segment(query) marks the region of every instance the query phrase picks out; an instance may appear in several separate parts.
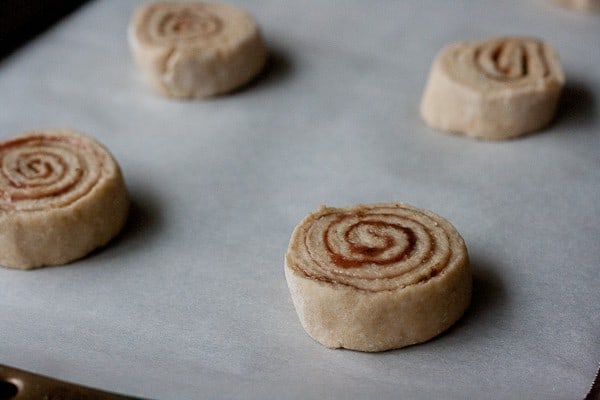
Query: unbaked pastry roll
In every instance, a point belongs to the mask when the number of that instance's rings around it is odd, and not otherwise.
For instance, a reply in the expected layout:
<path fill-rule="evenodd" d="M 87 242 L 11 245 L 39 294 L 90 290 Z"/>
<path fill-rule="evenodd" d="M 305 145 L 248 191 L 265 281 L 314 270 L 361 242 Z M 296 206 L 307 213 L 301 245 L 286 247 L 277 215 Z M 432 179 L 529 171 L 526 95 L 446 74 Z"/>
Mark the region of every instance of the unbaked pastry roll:
<path fill-rule="evenodd" d="M 565 7 L 576 9 L 581 11 L 590 12 L 600 12 L 600 0 L 556 0 L 557 3 Z"/>
<path fill-rule="evenodd" d="M 369 352 L 389 350 L 427 341 L 445 330 L 460 318 L 470 303 L 472 282 L 466 246 L 460 235 L 450 223 L 434 213 L 400 203 L 363 205 L 347 208 L 335 208 L 321 207 L 318 211 L 307 216 L 294 230 L 285 259 L 285 274 L 295 308 L 303 327 L 312 338 L 330 348 L 345 348 Z"/>
<path fill-rule="evenodd" d="M 0 266 L 24 269 L 68 263 L 105 244 L 119 232 L 125 223 L 129 205 L 128 194 L 118 165 L 107 149 L 90 137 L 70 130 L 46 130 L 26 133 L 0 143 Z"/>
<path fill-rule="evenodd" d="M 136 9 L 129 26 L 129 41 L 135 61 L 153 87 L 160 93 L 166 96 L 176 98 L 200 98 L 228 92 L 248 82 L 260 72 L 266 62 L 266 51 L 257 26 L 253 18 L 238 8 L 223 4 L 192 2 L 157 2 L 143 5 Z"/>
<path fill-rule="evenodd" d="M 433 64 L 421 103 L 421 114 L 426 123 L 432 127 L 441 130 L 462 133 L 468 136 L 494 140 L 510 138 L 542 128 L 552 120 L 565 79 L 555 50 L 548 43 L 531 38 L 519 37 L 504 37 L 475 42 L 462 42 L 449 45 L 440 52 Z"/>

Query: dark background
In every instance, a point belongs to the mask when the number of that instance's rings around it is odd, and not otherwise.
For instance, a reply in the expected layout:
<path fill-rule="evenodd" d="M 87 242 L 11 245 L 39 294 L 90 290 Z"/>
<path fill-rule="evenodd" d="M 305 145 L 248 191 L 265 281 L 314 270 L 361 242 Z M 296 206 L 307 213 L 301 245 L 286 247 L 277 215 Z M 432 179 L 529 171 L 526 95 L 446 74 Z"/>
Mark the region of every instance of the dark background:
<path fill-rule="evenodd" d="M 88 0 L 57 0 L 53 1 L 43 0 L 0 0 L 0 60 L 4 58 L 26 42 L 48 29 L 51 25 L 76 9 Z"/>

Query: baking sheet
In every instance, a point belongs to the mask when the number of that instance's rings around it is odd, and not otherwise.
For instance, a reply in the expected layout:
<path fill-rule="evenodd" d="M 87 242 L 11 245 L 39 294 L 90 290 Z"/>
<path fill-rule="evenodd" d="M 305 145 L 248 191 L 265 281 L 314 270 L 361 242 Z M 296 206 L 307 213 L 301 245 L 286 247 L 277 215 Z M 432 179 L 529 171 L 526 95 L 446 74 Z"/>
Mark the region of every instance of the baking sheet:
<path fill-rule="evenodd" d="M 233 1 L 253 14 L 261 24 L 271 55 L 270 66 L 257 81 L 237 93 L 207 101 L 184 102 L 162 99 L 145 86 L 131 60 L 126 41 L 126 26 L 137 1 L 95 0 L 0 64 L 0 136 L 3 140 L 23 131 L 49 127 L 72 127 L 95 136 L 110 148 L 122 167 L 134 203 L 125 232 L 108 247 L 70 265 L 27 272 L 0 269 L 0 362 L 78 383 L 157 399 L 238 398 L 435 398 L 546 399 L 583 398 L 591 386 L 600 358 L 600 297 L 598 293 L 600 250 L 600 50 L 600 17 L 562 9 L 546 1 L 321 1 L 284 2 L 275 0 Z M 436 212 L 450 220 L 466 239 L 472 260 L 475 298 L 467 314 L 448 332 L 425 344 L 378 354 L 326 349 L 305 335 L 295 313 L 283 275 L 283 258 L 293 227 L 321 204 L 336 206 L 401 200 Z M 531 35 L 550 41 L 559 52 L 568 81 L 554 124 L 540 133 L 507 142 L 487 143 L 435 132 L 420 122 L 418 106 L 432 58 L 446 43 L 508 34 Z"/>

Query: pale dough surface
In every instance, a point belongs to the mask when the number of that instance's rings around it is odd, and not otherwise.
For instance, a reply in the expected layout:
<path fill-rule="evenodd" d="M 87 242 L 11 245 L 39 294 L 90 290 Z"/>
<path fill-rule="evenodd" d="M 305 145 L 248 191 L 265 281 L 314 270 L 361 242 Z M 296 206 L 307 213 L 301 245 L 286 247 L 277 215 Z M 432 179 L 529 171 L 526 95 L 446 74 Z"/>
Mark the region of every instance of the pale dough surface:
<path fill-rule="evenodd" d="M 459 42 L 451 44 L 442 49 L 433 63 L 421 102 L 420 108 L 422 117 L 429 126 L 440 130 L 461 133 L 465 135 L 482 139 L 495 140 L 507 139 L 544 128 L 552 120 L 565 79 L 556 51 L 550 44 L 536 39 L 521 37 L 502 37 L 473 42 Z"/>
<path fill-rule="evenodd" d="M 557 3 L 563 6 L 587 12 L 600 12 L 600 0 L 556 0 Z"/>
<path fill-rule="evenodd" d="M 404 204 L 395 203 L 357 206 L 345 209 L 322 208 L 306 217 L 294 230 L 285 259 L 285 274 L 294 304 L 303 327 L 311 337 L 328 347 L 349 349 L 372 352 L 399 348 L 429 340 L 448 328 L 464 313 L 471 300 L 471 274 L 466 246 L 455 228 L 442 218 L 430 212 Z"/>
<path fill-rule="evenodd" d="M 229 92 L 247 83 L 260 72 L 266 62 L 266 51 L 257 24 L 251 16 L 237 7 L 225 4 L 193 2 L 160 2 L 145 4 L 137 8 L 131 20 L 129 28 L 129 44 L 136 63 L 152 87 L 162 95 L 175 98 L 201 98 Z"/>
<path fill-rule="evenodd" d="M 0 162 L 2 166 L 0 193 L 0 265 L 13 268 L 26 269 L 67 263 L 84 256 L 93 250 L 106 244 L 119 232 L 125 223 L 129 206 L 128 194 L 118 165 L 107 149 L 90 137 L 71 130 L 48 130 L 22 134 L 0 144 Z"/>

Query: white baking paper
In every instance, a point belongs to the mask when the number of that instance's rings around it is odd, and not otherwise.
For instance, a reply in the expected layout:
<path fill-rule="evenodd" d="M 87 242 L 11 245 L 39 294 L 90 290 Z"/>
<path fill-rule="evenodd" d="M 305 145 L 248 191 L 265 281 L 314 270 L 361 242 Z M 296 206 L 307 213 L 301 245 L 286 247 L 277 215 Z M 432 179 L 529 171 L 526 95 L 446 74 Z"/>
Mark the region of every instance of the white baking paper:
<path fill-rule="evenodd" d="M 30 271 L 0 270 L 0 363 L 107 390 L 157 399 L 405 399 L 583 399 L 592 383 L 600 357 L 600 17 L 561 8 L 546 0 L 480 1 L 293 1 L 263 0 L 233 1 L 257 18 L 271 54 L 269 68 L 255 83 L 233 94 L 205 101 L 174 101 L 159 97 L 146 86 L 132 62 L 126 39 L 126 27 L 137 0 L 94 0 L 0 63 L 0 140 L 34 128 L 71 127 L 95 136 L 112 151 L 122 168 L 134 203 L 128 225 L 120 237 L 104 249 L 67 266 Z M 321 204 L 333 206 L 400 201 L 433 211 L 452 221 L 466 241 L 472 261 L 475 292 L 471 309 L 451 330 L 425 344 L 377 354 L 328 349 L 310 339 L 299 324 L 285 281 L 282 262 L 293 226 Z M 423 124 L 417 110 L 433 57 L 447 43 L 502 35 L 531 35 L 547 40 L 557 48 L 568 80 L 554 124 L 539 133 L 504 142 L 483 142 L 437 132 Z"/>

